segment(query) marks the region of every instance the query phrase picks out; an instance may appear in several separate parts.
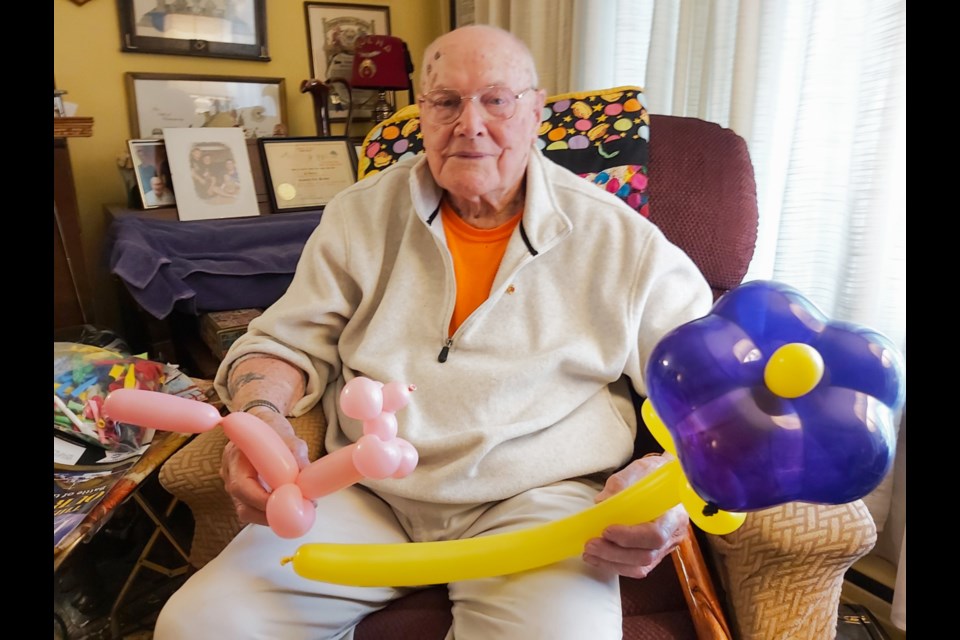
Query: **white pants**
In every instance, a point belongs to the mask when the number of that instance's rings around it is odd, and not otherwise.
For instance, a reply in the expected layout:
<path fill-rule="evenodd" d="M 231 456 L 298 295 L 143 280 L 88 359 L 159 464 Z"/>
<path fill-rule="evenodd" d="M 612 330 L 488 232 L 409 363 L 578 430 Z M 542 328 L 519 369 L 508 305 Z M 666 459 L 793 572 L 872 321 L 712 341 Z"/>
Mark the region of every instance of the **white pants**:
<path fill-rule="evenodd" d="M 297 575 L 291 566 L 281 566 L 280 559 L 292 555 L 301 544 L 313 541 L 360 543 L 390 543 L 472 537 L 530 527 L 577 513 L 593 505 L 599 486 L 588 482 L 567 481 L 526 492 L 502 502 L 482 505 L 430 505 L 393 500 L 394 508 L 363 488 L 351 487 L 322 498 L 317 504 L 317 518 L 313 530 L 300 539 L 288 540 L 277 536 L 266 526 L 248 525 L 219 556 L 194 575 L 173 595 L 162 610 L 153 635 L 156 640 L 261 639 L 352 639 L 354 627 L 365 617 L 412 589 L 351 587 L 308 580 Z M 453 606 L 453 622 L 447 640 L 621 639 L 622 619 L 618 576 L 591 567 L 577 557 L 550 566 L 512 575 L 451 583 L 447 586 Z"/>

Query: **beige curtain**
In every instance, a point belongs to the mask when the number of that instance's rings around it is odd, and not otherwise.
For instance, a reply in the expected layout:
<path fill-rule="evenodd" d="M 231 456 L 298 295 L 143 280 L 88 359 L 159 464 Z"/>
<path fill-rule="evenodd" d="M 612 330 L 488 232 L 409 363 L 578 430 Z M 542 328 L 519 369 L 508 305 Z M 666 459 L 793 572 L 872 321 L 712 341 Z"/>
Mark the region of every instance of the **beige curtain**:
<path fill-rule="evenodd" d="M 573 0 L 524 0 L 520 2 L 508 0 L 472 0 L 473 23 L 494 25 L 506 29 L 524 41 L 531 50 L 540 76 L 539 84 L 550 96 L 570 90 L 571 46 L 574 4 Z"/>
<path fill-rule="evenodd" d="M 869 326 L 885 334 L 906 354 L 905 99 L 906 95 L 905 0 L 785 0 L 777 3 L 760 0 L 607 0 L 590 4 L 611 13 L 575 25 L 583 36 L 582 49 L 612 56 L 601 86 L 631 83 L 644 85 L 649 112 L 700 118 L 729 127 L 747 139 L 757 178 L 760 224 L 756 253 L 746 280 L 773 279 L 795 286 L 832 318 Z M 884 533 L 875 551 L 902 568 L 895 593 L 893 622 L 905 628 L 905 473 L 891 473 L 867 503 Z M 589 57 L 573 57 L 573 79 L 598 78 L 595 62 L 578 69 Z M 900 432 L 896 470 L 905 469 L 905 413 Z M 627 45 L 639 46 L 641 54 L 625 55 Z"/>

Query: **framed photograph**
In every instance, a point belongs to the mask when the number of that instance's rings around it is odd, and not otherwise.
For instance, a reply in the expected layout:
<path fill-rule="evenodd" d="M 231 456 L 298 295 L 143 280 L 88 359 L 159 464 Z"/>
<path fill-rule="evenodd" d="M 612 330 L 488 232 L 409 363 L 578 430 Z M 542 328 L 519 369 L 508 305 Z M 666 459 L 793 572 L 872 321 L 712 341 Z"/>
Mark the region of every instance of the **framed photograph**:
<path fill-rule="evenodd" d="M 150 139 L 128 140 L 128 146 L 142 205 L 144 209 L 172 206 L 176 204 L 175 194 L 173 189 L 172 176 L 163 141 Z"/>
<path fill-rule="evenodd" d="M 266 0 L 117 0 L 121 37 L 121 51 L 128 52 L 197 56 L 269 61 L 266 34 Z"/>
<path fill-rule="evenodd" d="M 453 30 L 463 26 L 474 24 L 475 20 L 475 0 L 449 0 L 451 22 L 450 29 Z"/>
<path fill-rule="evenodd" d="M 355 42 L 360 36 L 374 34 L 391 35 L 389 7 L 384 6 L 314 2 L 305 2 L 306 19 L 312 78 L 326 81 L 332 78 L 343 78 L 349 82 L 352 74 Z M 352 117 L 354 122 L 372 121 L 373 107 L 377 99 L 377 92 L 369 90 L 352 91 L 354 106 Z M 330 120 L 346 120 L 350 98 L 340 84 L 334 84 L 331 88 Z"/>
<path fill-rule="evenodd" d="M 176 194 L 178 216 L 181 221 L 258 216 L 259 210 L 246 140 L 239 128 L 165 128 L 163 134 Z"/>
<path fill-rule="evenodd" d="M 127 90 L 131 137 L 145 139 L 161 139 L 165 128 L 204 128 L 227 127 L 239 128 L 245 137 L 252 138 L 280 135 L 286 131 L 285 82 L 283 78 L 216 76 L 126 72 L 125 77 Z"/>
<path fill-rule="evenodd" d="M 354 143 L 347 137 L 308 137 L 292 138 L 279 137 L 258 139 L 272 211 L 277 213 L 322 208 L 340 191 L 356 182 L 357 176 L 357 160 Z"/>

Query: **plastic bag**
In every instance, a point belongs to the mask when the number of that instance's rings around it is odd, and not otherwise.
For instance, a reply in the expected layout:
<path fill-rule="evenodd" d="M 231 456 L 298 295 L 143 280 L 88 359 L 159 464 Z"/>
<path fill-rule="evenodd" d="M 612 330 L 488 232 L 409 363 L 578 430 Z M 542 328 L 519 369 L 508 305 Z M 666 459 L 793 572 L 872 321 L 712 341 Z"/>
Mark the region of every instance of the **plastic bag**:
<path fill-rule="evenodd" d="M 94 444 L 112 452 L 125 453 L 138 450 L 153 437 L 153 431 L 114 421 L 101 414 L 102 402 L 111 391 L 120 388 L 133 388 L 160 391 L 164 381 L 165 366 L 160 363 L 91 345 L 67 342 L 54 342 L 54 428 L 90 444 Z"/>

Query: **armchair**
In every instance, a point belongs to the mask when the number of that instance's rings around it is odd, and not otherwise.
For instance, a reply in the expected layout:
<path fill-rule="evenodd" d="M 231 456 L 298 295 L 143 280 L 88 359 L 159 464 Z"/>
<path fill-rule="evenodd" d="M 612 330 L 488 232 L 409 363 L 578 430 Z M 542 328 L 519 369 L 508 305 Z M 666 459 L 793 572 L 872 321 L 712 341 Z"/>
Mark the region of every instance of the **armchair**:
<path fill-rule="evenodd" d="M 725 537 L 696 532 L 681 549 L 644 580 L 621 578 L 624 638 L 739 638 L 749 640 L 834 638 L 842 578 L 847 568 L 873 547 L 877 531 L 866 507 L 859 501 L 839 506 L 792 503 L 749 514 L 743 527 Z M 741 282 L 754 249 L 758 214 L 753 172 L 745 142 L 732 131 L 697 119 L 647 115 L 638 101 L 642 98 L 637 88 L 622 87 L 599 92 L 568 94 L 547 100 L 557 120 L 546 119 L 541 130 L 544 152 L 601 187 L 616 193 L 662 229 L 668 238 L 686 250 L 705 275 L 717 297 Z M 160 474 L 161 485 L 190 506 L 196 522 L 190 560 L 199 569 L 221 550 L 240 528 L 217 474 L 225 437 L 216 430 L 199 436 L 164 464 Z M 357 640 L 376 638 L 443 638 L 452 618 L 444 587 L 434 587 L 406 596 L 363 621 L 357 629 Z M 406 153 L 418 153 L 417 107 L 407 107 L 368 133 L 359 167 L 359 177 L 381 170 Z M 599 104 L 602 109 L 582 110 L 584 119 L 630 111 L 634 126 L 622 125 L 613 136 L 595 135 L 604 145 L 579 149 L 563 141 L 562 132 L 551 133 L 563 119 L 565 110 L 575 103 Z M 292 422 L 316 457 L 322 446 L 325 423 L 319 407 Z M 638 456 L 657 448 L 646 429 L 640 429 L 635 451 Z M 576 130 L 598 132 L 594 127 L 613 121 L 611 117 Z M 620 105 L 604 111 L 604 104 Z"/>

